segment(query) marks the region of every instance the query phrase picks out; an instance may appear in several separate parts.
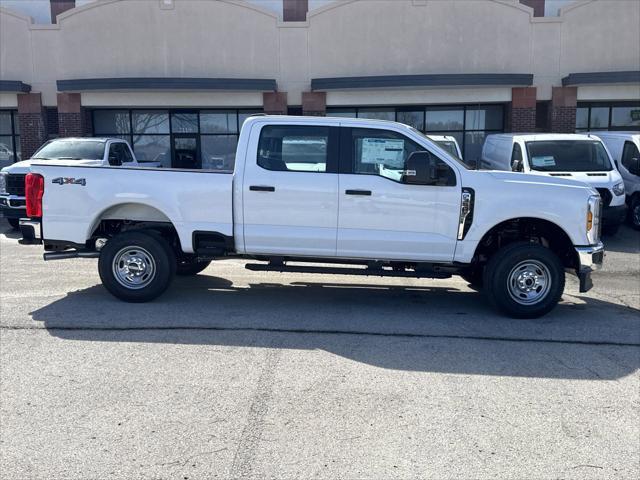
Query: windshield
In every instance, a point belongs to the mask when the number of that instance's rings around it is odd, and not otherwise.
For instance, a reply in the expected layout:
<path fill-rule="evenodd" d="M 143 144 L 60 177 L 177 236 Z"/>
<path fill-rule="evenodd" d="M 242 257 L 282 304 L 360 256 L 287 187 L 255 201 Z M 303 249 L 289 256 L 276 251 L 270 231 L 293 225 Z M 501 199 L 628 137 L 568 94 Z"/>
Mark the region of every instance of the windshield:
<path fill-rule="evenodd" d="M 431 142 L 435 143 L 449 153 L 454 160 L 460 165 L 464 167 L 465 169 L 470 170 L 470 167 L 463 162 L 457 155 L 457 151 L 453 153 L 447 148 L 442 145 L 441 146 L 441 142 L 437 142 L 433 140 L 426 135 L 414 128 L 410 126 L 410 130 L 415 133 Z M 453 143 L 452 141 L 448 143 Z M 455 150 L 455 145 L 454 148 Z"/>
<path fill-rule="evenodd" d="M 605 149 L 600 141 L 576 140 L 555 140 L 551 141 L 536 141 L 526 142 L 530 168 L 537 171 L 560 172 L 578 172 L 611 171 L 613 167 Z"/>
<path fill-rule="evenodd" d="M 52 159 L 87 160 L 102 160 L 104 157 L 105 142 L 101 141 L 55 140 L 44 145 L 40 150 L 36 152 L 32 158 L 37 159 L 43 159 L 47 160 Z"/>
<path fill-rule="evenodd" d="M 456 144 L 452 141 L 444 140 L 440 140 L 442 141 L 435 141 L 435 143 L 439 145 L 442 148 L 453 156 L 457 158 L 459 158 L 458 156 L 458 152 L 456 146 Z"/>

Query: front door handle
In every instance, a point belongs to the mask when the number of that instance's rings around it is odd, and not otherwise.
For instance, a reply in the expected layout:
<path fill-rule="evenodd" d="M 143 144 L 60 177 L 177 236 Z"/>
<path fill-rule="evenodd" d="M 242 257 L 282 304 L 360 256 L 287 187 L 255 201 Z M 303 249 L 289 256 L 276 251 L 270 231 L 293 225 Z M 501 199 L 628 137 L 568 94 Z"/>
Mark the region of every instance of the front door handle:
<path fill-rule="evenodd" d="M 275 187 L 271 186 L 259 186 L 253 185 L 249 187 L 250 192 L 251 191 L 255 191 L 270 192 L 275 192 Z"/>
<path fill-rule="evenodd" d="M 355 190 L 349 189 L 345 191 L 345 194 L 350 195 L 370 196 L 373 194 L 370 190 Z"/>

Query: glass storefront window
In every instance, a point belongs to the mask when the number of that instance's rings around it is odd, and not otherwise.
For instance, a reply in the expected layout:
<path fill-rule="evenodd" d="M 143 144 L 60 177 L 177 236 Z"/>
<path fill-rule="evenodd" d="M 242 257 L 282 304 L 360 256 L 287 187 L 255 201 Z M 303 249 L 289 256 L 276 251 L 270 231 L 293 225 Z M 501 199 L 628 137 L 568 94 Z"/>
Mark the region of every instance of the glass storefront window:
<path fill-rule="evenodd" d="M 635 106 L 612 107 L 611 126 L 618 127 L 640 127 L 640 105 Z"/>
<path fill-rule="evenodd" d="M 395 109 L 365 108 L 359 108 L 357 112 L 358 118 L 372 119 L 381 120 L 386 120 L 395 121 Z"/>
<path fill-rule="evenodd" d="M 148 134 L 168 134 L 170 131 L 168 111 L 144 110 L 134 110 L 132 116 L 133 133 Z"/>
<path fill-rule="evenodd" d="M 579 129 L 587 129 L 589 125 L 588 124 L 589 108 L 577 108 L 576 113 L 576 128 Z"/>
<path fill-rule="evenodd" d="M 447 108 L 427 108 L 426 115 L 426 131 L 429 132 L 444 131 L 459 130 L 463 130 L 464 126 L 464 109 L 462 108 L 455 109 Z"/>
<path fill-rule="evenodd" d="M 198 113 L 177 113 L 175 112 L 171 114 L 171 129 L 172 133 L 198 133 Z"/>
<path fill-rule="evenodd" d="M 13 134 L 12 127 L 11 111 L 0 111 L 0 135 L 9 135 Z"/>
<path fill-rule="evenodd" d="M 16 159 L 13 147 L 13 140 L 12 136 L 8 135 L 0 135 L 0 168 L 2 168 L 13 163 Z"/>
<path fill-rule="evenodd" d="M 501 106 L 485 106 L 487 107 L 469 108 L 466 111 L 465 128 L 468 130 L 501 130 L 503 127 L 503 110 Z"/>
<path fill-rule="evenodd" d="M 605 129 L 609 127 L 609 107 L 595 107 L 591 109 L 590 121 L 589 128 L 596 128 Z"/>
<path fill-rule="evenodd" d="M 397 121 L 413 127 L 414 128 L 420 131 L 424 131 L 424 110 L 420 110 L 416 111 L 397 111 Z"/>
<path fill-rule="evenodd" d="M 247 118 L 261 112 L 257 111 L 240 111 L 238 114 L 238 125 L 240 129 Z"/>
<path fill-rule="evenodd" d="M 357 113 L 355 109 L 330 108 L 327 108 L 327 116 L 333 117 L 352 118 L 357 118 Z"/>
<path fill-rule="evenodd" d="M 480 132 L 466 132 L 464 136 L 464 160 L 469 161 L 479 160 L 481 153 L 483 144 L 486 137 L 488 133 L 479 131 Z"/>
<path fill-rule="evenodd" d="M 238 114 L 234 111 L 202 111 L 200 114 L 200 123 L 201 133 L 238 133 Z"/>
<path fill-rule="evenodd" d="M 237 135 L 201 135 L 202 169 L 225 170 L 233 170 L 235 159 L 235 151 L 238 139 Z"/>
<path fill-rule="evenodd" d="M 129 111 L 125 110 L 99 110 L 94 111 L 93 122 L 94 133 L 97 134 L 111 135 L 116 134 L 126 134 L 130 133 L 130 124 Z"/>
<path fill-rule="evenodd" d="M 134 140 L 133 149 L 139 162 L 159 162 L 163 168 L 171 168 L 171 158 L 170 139 L 169 135 L 135 135 Z"/>

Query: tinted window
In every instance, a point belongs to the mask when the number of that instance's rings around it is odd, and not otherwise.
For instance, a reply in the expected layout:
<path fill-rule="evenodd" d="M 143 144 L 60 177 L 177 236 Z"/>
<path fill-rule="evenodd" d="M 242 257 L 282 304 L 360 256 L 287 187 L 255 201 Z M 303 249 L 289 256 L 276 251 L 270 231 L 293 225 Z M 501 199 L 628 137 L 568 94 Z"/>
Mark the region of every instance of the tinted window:
<path fill-rule="evenodd" d="M 93 126 L 95 134 L 107 135 L 118 134 L 126 134 L 130 133 L 130 124 L 129 111 L 125 110 L 98 110 L 94 112 L 93 121 Z"/>
<path fill-rule="evenodd" d="M 169 115 L 167 111 L 147 111 L 139 110 L 133 112 L 132 116 L 133 128 L 133 133 L 152 134 L 156 134 L 169 133 Z"/>
<path fill-rule="evenodd" d="M 377 129 L 353 129 L 352 130 L 352 146 L 353 172 L 357 174 L 365 174 L 381 176 L 401 183 L 408 170 L 407 161 L 413 152 L 423 152 L 427 153 L 434 172 L 438 170 L 448 172 L 448 174 L 434 179 L 433 184 L 438 184 L 438 178 L 445 178 L 444 184 L 450 185 L 450 179 L 453 178 L 453 185 L 455 185 L 455 175 L 450 167 L 444 162 L 413 141 L 396 132 Z"/>
<path fill-rule="evenodd" d="M 613 169 L 608 156 L 601 142 L 597 141 L 575 140 L 555 140 L 553 141 L 540 141 L 526 142 L 530 168 L 537 171 L 565 172 L 580 171 L 609 171 Z"/>
<path fill-rule="evenodd" d="M 121 143 L 113 143 L 110 147 L 108 159 L 110 166 L 119 166 L 124 163 L 132 161 L 131 156 L 125 144 Z"/>
<path fill-rule="evenodd" d="M 46 144 L 34 154 L 34 158 L 47 159 L 89 160 L 100 160 L 104 158 L 105 142 L 101 141 L 84 141 L 62 140 L 55 140 Z"/>
<path fill-rule="evenodd" d="M 627 141 L 625 143 L 621 160 L 622 163 L 628 170 L 631 164 L 631 160 L 635 158 L 640 158 L 640 153 L 638 147 L 634 143 Z"/>
<path fill-rule="evenodd" d="M 329 127 L 303 126 L 274 126 L 263 126 L 260 137 L 257 162 L 259 166 L 265 169 L 275 171 L 320 172 L 326 172 L 329 140 Z"/>

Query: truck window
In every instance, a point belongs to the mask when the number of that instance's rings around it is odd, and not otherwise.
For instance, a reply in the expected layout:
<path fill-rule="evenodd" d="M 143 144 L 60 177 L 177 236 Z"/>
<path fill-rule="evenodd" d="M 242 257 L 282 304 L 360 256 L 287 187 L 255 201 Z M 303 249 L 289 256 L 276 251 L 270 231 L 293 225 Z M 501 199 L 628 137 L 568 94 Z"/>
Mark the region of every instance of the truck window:
<path fill-rule="evenodd" d="M 576 140 L 554 140 L 544 141 L 540 140 L 526 142 L 530 169 L 538 171 L 563 172 L 611 171 L 613 168 L 607 153 L 600 141 Z"/>
<path fill-rule="evenodd" d="M 407 170 L 406 166 L 407 160 L 412 153 L 419 151 L 425 152 L 425 148 L 396 132 L 377 129 L 363 129 L 353 128 L 352 133 L 352 156 L 353 162 L 352 171 L 356 174 L 378 175 L 400 183 Z M 448 179 L 442 183 L 434 183 L 434 185 L 455 185 L 455 174 L 451 167 L 428 151 L 431 161 L 439 173 L 439 177 Z"/>
<path fill-rule="evenodd" d="M 513 171 L 523 171 L 523 160 L 522 151 L 519 143 L 515 143 L 513 147 L 511 158 L 511 167 Z"/>
<path fill-rule="evenodd" d="M 629 141 L 626 141 L 624 147 L 621 159 L 621 163 L 625 168 L 629 169 L 631 165 L 631 160 L 635 158 L 640 158 L 640 152 L 637 146 L 633 143 Z"/>
<path fill-rule="evenodd" d="M 323 173 L 327 171 L 327 158 L 329 142 L 329 127 L 313 126 L 281 125 L 271 125 L 262 128 L 258 147 L 257 164 L 264 169 L 274 171 L 314 172 Z"/>

